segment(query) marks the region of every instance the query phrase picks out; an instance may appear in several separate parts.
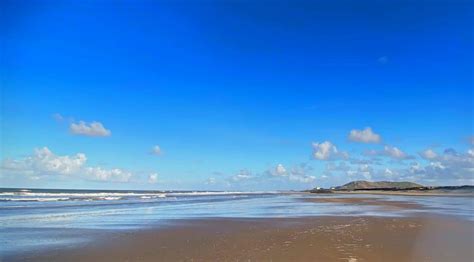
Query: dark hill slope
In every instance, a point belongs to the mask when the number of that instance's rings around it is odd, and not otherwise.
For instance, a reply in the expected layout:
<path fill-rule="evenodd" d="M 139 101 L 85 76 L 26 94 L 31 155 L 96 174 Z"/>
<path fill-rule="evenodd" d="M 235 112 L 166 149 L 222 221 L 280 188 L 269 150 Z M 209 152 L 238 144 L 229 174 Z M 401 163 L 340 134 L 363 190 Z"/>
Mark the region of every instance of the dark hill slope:
<path fill-rule="evenodd" d="M 354 181 L 338 187 L 337 186 L 336 190 L 353 190 L 374 189 L 401 189 L 414 188 L 423 187 L 422 185 L 410 182 L 398 182 L 382 181 L 378 182 L 360 181 Z"/>

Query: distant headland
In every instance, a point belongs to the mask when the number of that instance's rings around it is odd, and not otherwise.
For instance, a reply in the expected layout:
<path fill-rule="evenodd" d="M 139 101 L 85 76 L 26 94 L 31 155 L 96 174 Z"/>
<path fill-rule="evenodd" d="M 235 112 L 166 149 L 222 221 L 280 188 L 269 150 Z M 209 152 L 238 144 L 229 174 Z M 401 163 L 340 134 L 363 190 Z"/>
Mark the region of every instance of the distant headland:
<path fill-rule="evenodd" d="M 474 185 L 450 186 L 426 186 L 411 182 L 401 181 L 403 182 L 383 181 L 373 182 L 360 180 L 350 182 L 341 186 L 329 188 L 315 188 L 307 191 L 311 193 L 358 193 L 391 194 L 431 195 L 442 195 L 446 194 L 451 195 L 474 195 Z"/>

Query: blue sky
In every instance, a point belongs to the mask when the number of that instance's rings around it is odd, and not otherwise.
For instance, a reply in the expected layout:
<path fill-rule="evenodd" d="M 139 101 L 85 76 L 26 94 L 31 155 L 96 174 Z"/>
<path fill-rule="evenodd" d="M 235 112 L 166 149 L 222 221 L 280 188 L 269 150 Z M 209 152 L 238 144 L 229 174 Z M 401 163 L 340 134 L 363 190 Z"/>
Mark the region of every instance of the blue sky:
<path fill-rule="evenodd" d="M 2 1 L 1 33 L 3 56 L 1 67 L 1 186 L 140 189 L 199 189 L 244 190 L 303 189 L 315 186 L 332 186 L 358 179 L 379 180 L 408 180 L 432 185 L 445 184 L 472 184 L 474 171 L 473 134 L 473 3 L 468 1 L 183 1 L 30 1 Z"/>

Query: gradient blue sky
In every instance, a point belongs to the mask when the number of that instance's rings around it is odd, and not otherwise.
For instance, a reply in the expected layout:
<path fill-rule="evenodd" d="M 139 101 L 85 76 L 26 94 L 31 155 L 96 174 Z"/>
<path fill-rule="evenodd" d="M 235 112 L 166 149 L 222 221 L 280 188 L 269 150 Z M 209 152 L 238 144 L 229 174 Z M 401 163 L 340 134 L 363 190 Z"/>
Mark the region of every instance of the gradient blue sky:
<path fill-rule="evenodd" d="M 114 188 L 121 189 L 200 189 L 243 190 L 303 189 L 315 186 L 331 186 L 357 179 L 384 180 L 406 180 L 429 184 L 472 184 L 474 180 L 473 127 L 473 2 L 467 1 L 182 1 L 2 1 L 1 36 L 2 51 L 1 74 L 1 186 L 16 187 Z M 88 128 L 93 121 L 100 123 L 110 134 Z M 372 130 L 362 138 L 349 137 L 351 130 L 358 135 L 368 126 Z M 161 154 L 153 154 L 153 147 L 159 145 Z M 78 131 L 73 125 L 87 128 Z"/>

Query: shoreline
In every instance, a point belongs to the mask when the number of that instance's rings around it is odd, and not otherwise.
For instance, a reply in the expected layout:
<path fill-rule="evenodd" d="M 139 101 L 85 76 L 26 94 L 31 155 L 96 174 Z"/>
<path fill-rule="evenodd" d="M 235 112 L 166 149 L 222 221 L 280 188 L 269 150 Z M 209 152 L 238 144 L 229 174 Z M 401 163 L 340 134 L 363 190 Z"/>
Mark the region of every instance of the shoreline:
<path fill-rule="evenodd" d="M 369 194 L 356 196 L 349 194 L 320 194 L 293 192 L 295 196 L 286 198 L 243 198 L 226 202 L 193 202 L 185 211 L 200 214 L 196 217 L 176 216 L 150 216 L 147 223 L 140 223 L 140 217 L 129 219 L 130 211 L 118 216 L 120 223 L 113 227 L 107 227 L 107 223 L 90 223 L 88 227 L 76 228 L 74 223 L 64 227 L 53 224 L 44 227 L 31 225 L 6 228 L 2 244 L 17 246 L 8 253 L 0 251 L 0 261 L 229 261 L 385 261 L 471 261 L 474 257 L 471 248 L 474 244 L 474 224 L 471 213 L 453 213 L 460 210 L 442 206 L 450 199 L 433 198 L 439 205 L 427 205 L 413 197 L 379 197 Z M 252 203 L 260 203 L 261 199 L 269 202 L 257 208 L 283 209 L 284 213 L 266 211 L 274 216 L 258 217 L 259 213 L 249 213 L 241 218 L 232 215 L 221 217 L 210 211 L 203 213 L 199 211 L 221 203 L 226 212 L 232 212 L 232 203 L 236 208 L 249 209 Z M 456 198 L 454 202 L 472 210 L 472 198 Z M 159 201 L 143 207 L 154 208 L 161 206 Z M 103 215 L 104 220 L 114 220 L 116 215 Z M 165 205 L 172 210 L 181 206 Z M 19 233 L 22 242 L 14 242 Z M 47 241 L 59 241 L 55 245 Z M 313 209 L 317 212 L 306 212 Z"/>
<path fill-rule="evenodd" d="M 348 194 L 348 195 L 353 194 L 358 194 L 379 195 L 395 195 L 418 196 L 436 196 L 459 197 L 474 197 L 474 193 L 455 193 L 433 192 L 420 192 L 398 191 L 390 191 L 364 190 L 360 190 L 356 191 L 333 191 L 330 193 L 313 193 L 305 191 L 301 193 L 304 193 L 316 195 L 327 195 Z"/>
<path fill-rule="evenodd" d="M 429 216 L 395 217 L 326 217 L 235 219 L 229 218 L 189 219 L 176 221 L 168 227 L 157 227 L 104 233 L 100 231 L 96 240 L 88 243 L 57 249 L 45 250 L 41 252 L 25 253 L 4 257 L 5 261 L 155 261 L 207 261 L 211 260 L 228 261 L 254 260 L 261 261 L 397 261 L 467 261 L 473 259 L 472 249 L 474 229 L 471 222 L 431 215 Z"/>

